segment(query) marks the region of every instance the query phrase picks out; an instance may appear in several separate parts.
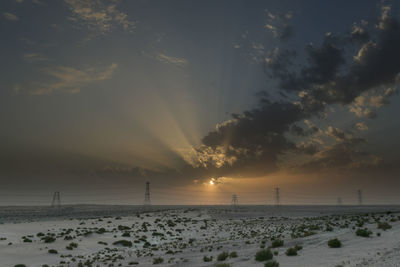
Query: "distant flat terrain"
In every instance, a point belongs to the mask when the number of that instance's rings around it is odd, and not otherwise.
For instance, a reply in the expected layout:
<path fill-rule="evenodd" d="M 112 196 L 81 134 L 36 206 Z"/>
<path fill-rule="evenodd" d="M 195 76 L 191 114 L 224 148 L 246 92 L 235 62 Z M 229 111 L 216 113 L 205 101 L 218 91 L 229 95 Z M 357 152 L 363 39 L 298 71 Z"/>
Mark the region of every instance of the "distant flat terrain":
<path fill-rule="evenodd" d="M 23 263 L 27 266 L 109 266 L 175 266 L 213 266 L 224 262 L 230 266 L 262 266 L 267 262 L 274 260 L 283 266 L 400 266 L 400 206 L 239 206 L 235 208 L 228 206 L 155 206 L 145 209 L 141 206 L 75 205 L 58 208 L 42 207 L 0 207 L 0 266 L 12 266 Z M 257 252 L 269 248 L 273 260 L 255 260 Z M 337 238 L 341 243 L 340 248 L 329 248 L 328 241 Z M 296 255 L 286 255 L 289 250 Z"/>

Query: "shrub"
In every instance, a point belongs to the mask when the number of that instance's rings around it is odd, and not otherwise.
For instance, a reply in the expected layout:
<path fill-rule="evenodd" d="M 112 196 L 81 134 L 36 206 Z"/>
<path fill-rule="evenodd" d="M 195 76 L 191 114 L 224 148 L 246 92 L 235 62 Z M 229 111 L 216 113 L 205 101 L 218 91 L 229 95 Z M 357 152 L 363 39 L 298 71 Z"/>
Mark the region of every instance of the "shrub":
<path fill-rule="evenodd" d="M 264 267 L 279 267 L 279 263 L 277 261 L 273 260 L 274 261 L 270 261 L 264 264 Z"/>
<path fill-rule="evenodd" d="M 98 234 L 102 234 L 106 232 L 105 228 L 100 228 L 95 232 Z"/>
<path fill-rule="evenodd" d="M 237 252 L 231 252 L 229 256 L 231 258 L 237 258 L 238 256 Z"/>
<path fill-rule="evenodd" d="M 58 254 L 58 251 L 54 249 L 50 249 L 49 251 L 48 249 L 48 253 L 53 254 Z"/>
<path fill-rule="evenodd" d="M 160 264 L 164 262 L 164 259 L 160 257 L 156 258 L 153 259 L 153 264 Z"/>
<path fill-rule="evenodd" d="M 293 247 L 294 248 L 288 248 L 286 252 L 284 253 L 288 256 L 296 256 L 297 254 L 297 249 Z"/>
<path fill-rule="evenodd" d="M 131 228 L 127 226 L 119 225 L 118 226 L 118 230 L 122 231 L 125 230 L 130 230 Z"/>
<path fill-rule="evenodd" d="M 51 243 L 55 241 L 56 239 L 50 236 L 46 236 L 41 239 L 46 243 Z"/>
<path fill-rule="evenodd" d="M 372 233 L 371 231 L 365 228 L 366 229 L 361 229 L 361 228 L 357 230 L 356 233 L 357 236 L 365 237 L 369 237 Z"/>
<path fill-rule="evenodd" d="M 120 241 L 116 241 L 112 244 L 115 245 L 121 245 L 125 247 L 130 247 L 132 246 L 132 242 L 127 240 L 118 240 Z"/>
<path fill-rule="evenodd" d="M 261 250 L 260 250 L 256 253 L 255 258 L 256 261 L 265 261 L 270 260 L 274 257 L 273 256 L 272 252 L 268 249 L 263 249 Z"/>
<path fill-rule="evenodd" d="M 212 255 L 211 257 L 204 256 L 203 259 L 204 262 L 211 262 L 213 259 Z"/>
<path fill-rule="evenodd" d="M 296 245 L 294 248 L 298 251 L 302 250 L 303 247 L 300 245 Z"/>
<path fill-rule="evenodd" d="M 381 229 L 385 231 L 392 228 L 392 226 L 386 222 L 379 222 L 378 225 L 378 229 Z"/>
<path fill-rule="evenodd" d="M 328 241 L 328 246 L 331 248 L 340 248 L 341 246 L 341 241 L 336 238 L 334 239 L 332 239 Z"/>
<path fill-rule="evenodd" d="M 217 256 L 217 260 L 219 261 L 223 261 L 225 260 L 229 257 L 229 253 L 227 252 L 223 252 L 221 253 Z"/>
<path fill-rule="evenodd" d="M 136 261 L 132 261 L 132 262 L 127 263 L 130 265 L 137 265 L 140 263 Z"/>
<path fill-rule="evenodd" d="M 280 247 L 283 246 L 284 242 L 284 241 L 280 239 L 276 239 L 272 241 L 271 247 L 274 248 Z"/>
<path fill-rule="evenodd" d="M 221 263 L 223 264 L 216 264 L 215 267 L 229 267 L 232 265 L 225 263 Z"/>
<path fill-rule="evenodd" d="M 17 264 L 13 267 L 26 267 L 26 265 L 22 264 Z"/>
<path fill-rule="evenodd" d="M 73 250 L 73 248 L 77 248 L 78 246 L 78 244 L 73 242 L 71 242 L 66 248 L 66 249 L 71 250 Z"/>

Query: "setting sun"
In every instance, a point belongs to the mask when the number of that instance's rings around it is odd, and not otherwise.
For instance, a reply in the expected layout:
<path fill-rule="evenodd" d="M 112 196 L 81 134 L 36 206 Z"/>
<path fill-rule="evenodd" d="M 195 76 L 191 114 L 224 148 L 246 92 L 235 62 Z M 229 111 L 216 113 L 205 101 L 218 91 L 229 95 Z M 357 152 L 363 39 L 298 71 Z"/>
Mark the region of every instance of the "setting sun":
<path fill-rule="evenodd" d="M 214 184 L 213 180 L 210 180 L 209 184 L 211 185 L 215 185 Z"/>

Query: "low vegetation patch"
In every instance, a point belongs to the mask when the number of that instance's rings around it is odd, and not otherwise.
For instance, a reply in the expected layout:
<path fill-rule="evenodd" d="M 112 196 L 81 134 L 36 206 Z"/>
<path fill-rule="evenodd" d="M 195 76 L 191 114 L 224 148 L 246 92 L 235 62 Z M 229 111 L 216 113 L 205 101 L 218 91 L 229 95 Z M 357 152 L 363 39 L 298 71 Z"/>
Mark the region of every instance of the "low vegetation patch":
<path fill-rule="evenodd" d="M 237 258 L 238 256 L 237 252 L 231 252 L 229 255 L 230 258 Z"/>
<path fill-rule="evenodd" d="M 120 245 L 126 247 L 132 247 L 132 242 L 127 240 L 118 240 L 120 241 L 116 241 L 112 244 L 115 245 Z"/>
<path fill-rule="evenodd" d="M 164 262 L 164 259 L 160 257 L 155 258 L 153 260 L 153 264 L 160 264 Z"/>
<path fill-rule="evenodd" d="M 213 259 L 212 255 L 211 257 L 204 256 L 203 259 L 204 262 L 211 262 Z"/>
<path fill-rule="evenodd" d="M 49 248 L 48 253 L 53 254 L 58 254 L 58 251 L 54 249 L 50 249 Z"/>
<path fill-rule="evenodd" d="M 280 247 L 284 245 L 284 241 L 280 239 L 276 239 L 272 241 L 271 247 L 274 248 Z"/>
<path fill-rule="evenodd" d="M 357 236 L 365 237 L 369 237 L 372 233 L 371 231 L 367 229 L 368 228 L 362 229 L 361 228 L 357 230 L 356 233 Z"/>
<path fill-rule="evenodd" d="M 341 241 L 336 238 L 334 239 L 332 239 L 328 241 L 328 246 L 331 248 L 340 248 L 342 244 L 341 245 Z"/>
<path fill-rule="evenodd" d="M 287 256 L 294 256 L 298 255 L 297 252 L 298 250 L 294 247 L 290 248 L 288 248 L 285 253 Z"/>
<path fill-rule="evenodd" d="M 376 228 L 384 230 L 385 231 L 392 228 L 392 227 L 389 223 L 385 222 L 379 222 L 378 225 L 378 227 Z"/>
<path fill-rule="evenodd" d="M 256 261 L 265 261 L 270 260 L 274 257 L 273 256 L 272 252 L 268 249 L 263 249 L 261 250 L 260 250 L 256 253 L 255 258 Z"/>
<path fill-rule="evenodd" d="M 277 261 L 273 260 L 271 261 L 269 261 L 264 264 L 264 267 L 279 267 L 279 263 Z"/>
<path fill-rule="evenodd" d="M 221 253 L 217 256 L 217 260 L 219 261 L 223 261 L 225 260 L 229 257 L 229 253 L 227 252 L 223 252 Z"/>

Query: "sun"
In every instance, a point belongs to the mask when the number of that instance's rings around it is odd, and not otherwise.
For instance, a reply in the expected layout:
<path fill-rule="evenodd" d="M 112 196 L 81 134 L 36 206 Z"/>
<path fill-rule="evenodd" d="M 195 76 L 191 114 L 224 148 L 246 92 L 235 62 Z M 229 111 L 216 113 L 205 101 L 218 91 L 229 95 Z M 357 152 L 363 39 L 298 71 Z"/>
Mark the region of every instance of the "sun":
<path fill-rule="evenodd" d="M 214 181 L 212 180 L 210 180 L 209 183 L 210 185 L 214 185 Z"/>

